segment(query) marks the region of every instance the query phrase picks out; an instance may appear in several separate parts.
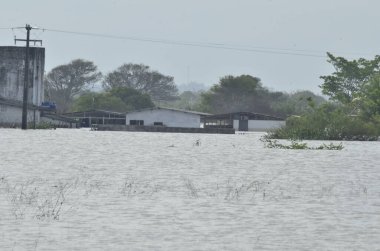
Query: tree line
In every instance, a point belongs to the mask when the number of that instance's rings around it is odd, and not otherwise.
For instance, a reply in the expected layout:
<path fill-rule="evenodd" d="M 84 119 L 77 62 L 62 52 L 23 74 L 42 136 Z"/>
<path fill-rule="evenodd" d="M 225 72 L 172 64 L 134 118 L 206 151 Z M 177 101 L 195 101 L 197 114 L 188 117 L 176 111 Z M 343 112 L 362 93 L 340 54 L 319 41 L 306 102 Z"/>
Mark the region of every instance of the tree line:
<path fill-rule="evenodd" d="M 147 65 L 128 63 L 121 66 L 105 75 L 101 73 L 93 62 L 80 59 L 76 59 L 67 64 L 54 67 L 45 77 L 45 99 L 56 102 L 58 113 L 99 109 L 123 112 L 151 107 L 159 105 L 181 109 L 201 111 L 215 114 L 242 111 L 247 111 L 283 117 L 295 114 L 299 115 L 311 110 L 308 105 L 311 100 L 318 105 L 325 102 L 324 98 L 309 91 L 301 91 L 290 93 L 271 91 L 263 85 L 260 79 L 249 75 L 233 76 L 228 75 L 220 78 L 219 82 L 208 90 L 200 91 L 187 91 L 179 93 L 172 76 L 167 76 L 151 69 Z M 94 84 L 101 82 L 103 88 L 101 92 L 90 91 Z"/>
<path fill-rule="evenodd" d="M 149 107 L 154 106 L 154 102 L 162 100 L 168 101 L 174 99 L 178 96 L 178 91 L 173 77 L 164 75 L 142 64 L 123 64 L 115 70 L 103 76 L 96 66 L 93 62 L 80 59 L 76 59 L 67 64 L 58 66 L 52 69 L 45 77 L 45 100 L 54 101 L 57 105 L 57 112 L 62 113 L 70 111 L 84 109 L 106 109 L 118 111 L 124 111 Z M 94 83 L 102 82 L 103 92 L 91 92 Z"/>
<path fill-rule="evenodd" d="M 242 111 L 253 112 L 287 118 L 286 127 L 280 129 L 270 133 L 269 137 L 299 139 L 364 139 L 377 139 L 380 134 L 380 55 L 371 60 L 361 58 L 354 60 L 350 60 L 327 53 L 328 61 L 332 66 L 334 70 L 332 74 L 320 77 L 322 82 L 320 86 L 322 93 L 330 98 L 328 100 L 309 91 L 299 91 L 292 93 L 287 93 L 270 90 L 263 85 L 260 78 L 248 75 L 234 76 L 228 75 L 220 78 L 219 82 L 207 90 L 195 92 L 187 91 L 179 93 L 172 76 L 167 76 L 142 64 L 124 64 L 113 71 L 103 76 L 94 63 L 81 59 L 74 60 L 67 64 L 53 68 L 45 77 L 45 100 L 56 101 L 58 112 L 79 111 L 95 109 L 101 109 L 124 112 L 161 105 L 175 108 L 200 111 L 215 114 Z M 91 88 L 94 84 L 101 82 L 104 89 L 100 92 L 92 92 Z"/>

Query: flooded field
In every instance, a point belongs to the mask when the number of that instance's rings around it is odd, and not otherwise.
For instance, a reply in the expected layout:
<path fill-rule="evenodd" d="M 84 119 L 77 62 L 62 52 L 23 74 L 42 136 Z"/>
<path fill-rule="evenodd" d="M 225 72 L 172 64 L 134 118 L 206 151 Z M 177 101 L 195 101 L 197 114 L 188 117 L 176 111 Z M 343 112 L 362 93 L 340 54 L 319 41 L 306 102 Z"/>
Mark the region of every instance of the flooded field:
<path fill-rule="evenodd" d="M 28 131 L 0 129 L 0 250 L 380 250 L 380 142 L 344 142 L 342 151 L 294 150 L 266 149 L 259 139 L 262 134 L 213 135 L 112 132 L 105 132 L 82 130 L 46 130 Z M 317 145 L 322 142 L 309 142 Z"/>

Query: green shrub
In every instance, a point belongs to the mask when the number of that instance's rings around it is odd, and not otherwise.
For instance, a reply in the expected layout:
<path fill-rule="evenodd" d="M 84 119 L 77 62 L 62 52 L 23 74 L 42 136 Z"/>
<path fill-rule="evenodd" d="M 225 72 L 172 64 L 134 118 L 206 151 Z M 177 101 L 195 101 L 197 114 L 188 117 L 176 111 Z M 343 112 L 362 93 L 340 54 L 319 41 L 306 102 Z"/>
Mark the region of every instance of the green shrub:
<path fill-rule="evenodd" d="M 34 127 L 33 123 L 28 124 L 28 128 L 31 129 L 52 129 L 56 129 L 56 126 L 53 124 L 46 122 L 41 122 L 37 124 L 36 124 L 35 128 Z"/>
<path fill-rule="evenodd" d="M 380 119 L 376 119 L 369 120 L 359 116 L 355 116 L 347 115 L 347 112 L 342 107 L 336 108 L 328 104 L 322 106 L 303 116 L 292 116 L 287 119 L 286 126 L 268 133 L 268 138 L 288 139 L 299 140 L 377 140 L 380 134 Z"/>

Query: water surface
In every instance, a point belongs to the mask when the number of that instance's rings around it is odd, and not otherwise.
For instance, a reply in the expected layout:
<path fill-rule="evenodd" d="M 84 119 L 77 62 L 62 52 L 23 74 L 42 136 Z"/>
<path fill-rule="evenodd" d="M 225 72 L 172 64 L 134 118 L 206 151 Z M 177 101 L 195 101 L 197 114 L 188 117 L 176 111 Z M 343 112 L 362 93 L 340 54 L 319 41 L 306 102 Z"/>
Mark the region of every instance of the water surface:
<path fill-rule="evenodd" d="M 343 151 L 291 150 L 267 149 L 259 139 L 263 135 L 254 133 L 229 135 L 144 133 L 132 132 L 106 132 L 68 129 L 25 131 L 10 129 L 0 129 L 0 250 L 274 250 L 380 250 L 380 170 L 378 158 L 380 154 L 380 142 L 345 142 Z M 312 145 L 318 145 L 322 142 L 308 142 Z"/>

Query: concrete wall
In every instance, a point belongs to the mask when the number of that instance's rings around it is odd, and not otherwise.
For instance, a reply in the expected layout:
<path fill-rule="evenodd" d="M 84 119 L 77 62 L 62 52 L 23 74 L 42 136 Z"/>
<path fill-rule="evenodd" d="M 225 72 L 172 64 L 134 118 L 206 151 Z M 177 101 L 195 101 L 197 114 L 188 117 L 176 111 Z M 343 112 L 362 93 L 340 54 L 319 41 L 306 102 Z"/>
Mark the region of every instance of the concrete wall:
<path fill-rule="evenodd" d="M 21 126 L 22 114 L 22 108 L 20 107 L 16 107 L 3 104 L 0 104 L 0 126 L 13 126 L 11 127 L 17 126 L 17 127 Z M 34 112 L 33 110 L 28 110 L 27 119 L 28 123 L 32 123 L 34 121 L 34 117 L 36 119 L 36 123 L 39 123 L 40 119 L 40 112 L 38 111 Z"/>
<path fill-rule="evenodd" d="M 285 121 L 267 120 L 249 120 L 248 123 L 248 130 L 251 131 L 266 131 L 268 130 L 280 128 L 280 127 L 285 126 Z M 233 122 L 233 126 L 235 130 L 238 130 L 239 128 L 239 122 L 238 120 L 234 120 Z"/>
<path fill-rule="evenodd" d="M 172 127 L 150 126 L 140 126 L 118 125 L 97 125 L 97 127 L 95 127 L 95 130 L 106 131 L 121 131 L 144 132 L 151 132 L 174 133 L 199 133 L 220 134 L 234 134 L 235 130 L 231 128 L 194 128 L 176 127 Z"/>
<path fill-rule="evenodd" d="M 7 46 L 5 47 L 0 47 L 0 96 L 9 99 L 23 101 L 24 72 L 25 58 L 25 47 Z M 44 92 L 43 82 L 45 58 L 45 48 L 30 47 L 29 64 L 29 79 L 28 102 L 39 106 L 43 100 Z"/>
<path fill-rule="evenodd" d="M 239 129 L 239 120 L 233 120 L 233 127 L 237 132 Z"/>
<path fill-rule="evenodd" d="M 56 126 L 56 127 L 63 128 L 76 128 L 76 124 L 74 123 L 67 122 L 62 120 L 59 120 L 51 118 L 45 117 L 41 117 L 40 122 L 41 123 L 45 123 Z"/>
<path fill-rule="evenodd" d="M 26 47 L 6 46 L 4 47 L 0 46 L 0 96 L 9 100 L 23 101 L 24 80 L 25 58 Z M 29 79 L 28 102 L 38 106 L 42 103 L 44 96 L 44 89 L 43 82 L 45 59 L 45 48 L 39 48 L 31 47 L 29 57 Z M 0 124 L 5 125 L 17 126 L 21 125 L 22 109 L 23 108 L 5 104 L 0 104 Z M 35 118 L 37 124 L 40 120 L 40 112 L 36 111 L 28 110 L 28 122 L 33 122 Z"/>
<path fill-rule="evenodd" d="M 250 120 L 249 119 L 248 124 L 249 131 L 266 131 L 268 130 L 280 128 L 280 127 L 285 126 L 285 121 L 267 120 Z"/>
<path fill-rule="evenodd" d="M 153 126 L 155 122 L 162 122 L 164 126 L 171 127 L 179 127 L 196 128 L 200 128 L 200 115 L 195 114 L 169 110 L 161 109 L 154 109 L 150 110 L 146 110 L 135 112 L 128 113 L 126 116 L 126 124 L 130 126 L 130 120 L 144 120 L 144 126 Z"/>

